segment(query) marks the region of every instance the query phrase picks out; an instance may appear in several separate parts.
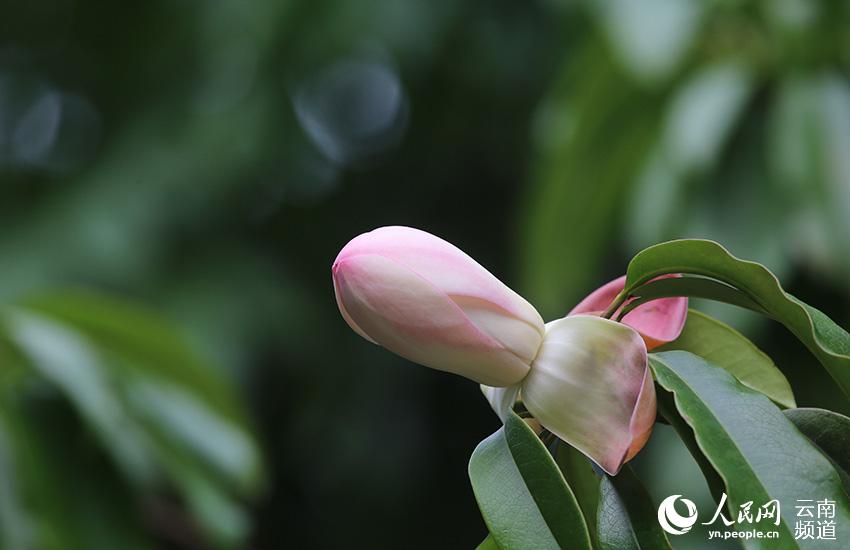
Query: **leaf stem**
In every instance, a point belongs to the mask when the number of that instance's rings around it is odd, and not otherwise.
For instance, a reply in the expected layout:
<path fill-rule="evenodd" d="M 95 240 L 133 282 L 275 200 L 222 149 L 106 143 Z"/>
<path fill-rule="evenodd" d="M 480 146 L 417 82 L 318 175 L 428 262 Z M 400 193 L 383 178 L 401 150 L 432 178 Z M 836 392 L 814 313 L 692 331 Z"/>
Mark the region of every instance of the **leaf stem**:
<path fill-rule="evenodd" d="M 611 304 L 602 314 L 602 318 L 610 319 L 619 308 L 626 300 L 629 296 L 629 292 L 625 289 L 619 293 Z"/>

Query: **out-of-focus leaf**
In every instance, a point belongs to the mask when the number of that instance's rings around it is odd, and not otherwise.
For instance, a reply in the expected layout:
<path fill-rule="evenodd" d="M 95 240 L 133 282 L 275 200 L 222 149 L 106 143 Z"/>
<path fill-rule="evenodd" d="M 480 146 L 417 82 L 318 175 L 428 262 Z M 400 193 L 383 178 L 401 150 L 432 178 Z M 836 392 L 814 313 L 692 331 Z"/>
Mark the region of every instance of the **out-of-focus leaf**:
<path fill-rule="evenodd" d="M 16 460 L 12 441 L 6 432 L 3 419 L 2 408 L 0 408 L 0 548 L 8 548 L 12 549 L 32 547 L 32 522 L 27 512 L 20 493 L 21 476 L 16 472 L 20 467 Z"/>
<path fill-rule="evenodd" d="M 825 215 L 825 220 L 829 229 L 826 234 L 829 238 L 829 249 L 835 256 L 835 263 L 846 271 L 850 266 L 850 245 L 847 237 L 850 233 L 850 159 L 847 152 L 850 151 L 850 82 L 845 75 L 830 74 L 822 78 L 818 86 L 819 92 L 817 102 L 821 110 L 819 129 L 821 133 L 817 141 L 820 148 L 817 167 L 822 178 L 821 182 L 823 199 L 820 204 L 819 212 Z"/>
<path fill-rule="evenodd" d="M 599 547 L 603 550 L 657 550 L 672 549 L 658 522 L 656 514 L 657 507 L 652 501 L 648 493 L 629 465 L 626 465 L 617 476 L 605 476 L 601 481 L 600 501 L 598 515 L 599 537 Z"/>
<path fill-rule="evenodd" d="M 214 371 L 187 346 L 176 330 L 157 316 L 145 309 L 100 295 L 83 291 L 68 291 L 64 292 L 40 293 L 21 302 L 21 307 L 43 314 L 75 328 L 96 343 L 100 350 L 128 358 L 118 366 L 139 371 L 144 376 L 155 376 L 186 388 L 195 395 L 203 398 L 207 406 L 238 422 L 244 422 L 244 414 L 233 393 Z"/>
<path fill-rule="evenodd" d="M 113 454 L 117 462 L 131 479 L 137 482 L 150 482 L 153 476 L 153 468 L 146 447 L 143 434 L 116 395 L 115 387 L 105 375 L 100 358 L 87 341 L 74 331 L 44 317 L 22 311 L 13 311 L 5 315 L 4 320 L 11 338 L 40 374 L 60 388 L 96 431 L 104 447 Z"/>
<path fill-rule="evenodd" d="M 63 550 L 69 548 L 103 548 L 104 540 L 121 541 L 123 547 L 130 549 L 145 548 L 139 525 L 132 525 L 135 515 L 132 503 L 115 478 L 115 471 L 97 466 L 96 473 L 90 468 L 93 455 L 103 456 L 86 449 L 86 461 L 80 461 L 80 447 L 77 442 L 84 439 L 68 431 L 69 426 L 76 425 L 76 419 L 61 410 L 46 411 L 44 407 L 23 407 L 23 400 L 7 391 L 0 398 L 0 417 L 5 428 L 14 462 L 18 465 L 14 482 L 18 498 L 26 515 L 24 522 L 16 527 L 27 529 L 26 544 L 12 548 L 34 548 L 48 550 Z M 111 497 L 117 492 L 122 494 L 116 498 Z"/>
<path fill-rule="evenodd" d="M 112 469 L 104 452 L 93 450 L 90 441 L 75 444 L 72 437 L 57 437 L 59 421 L 52 414 L 39 419 L 38 435 L 40 451 L 46 454 L 44 467 L 51 470 L 59 512 L 68 516 L 74 533 L 74 538 L 80 540 L 78 548 L 108 548 L 120 543 L 121 549 L 134 550 L 150 549 L 155 546 L 151 540 L 140 517 L 143 501 L 134 499 L 132 487 L 121 481 L 119 471 Z M 61 549 L 75 546 L 59 538 L 56 548 Z M 28 421 L 28 427 L 33 430 L 33 421 Z M 56 415 L 64 413 L 60 410 L 55 410 Z"/>
<path fill-rule="evenodd" d="M 594 275 L 606 249 L 604 244 L 617 228 L 616 222 L 623 207 L 623 193 L 656 135 L 659 102 L 638 88 L 612 63 L 601 44 L 591 44 L 562 75 L 558 86 L 541 107 L 538 116 L 537 138 L 538 158 L 531 171 L 533 183 L 521 215 L 521 238 L 519 249 L 521 257 L 523 294 L 528 296 L 545 317 L 562 317 L 592 286 Z"/>
<path fill-rule="evenodd" d="M 4 392 L 0 401 L 0 413 L 8 438 L 11 457 L 16 467 L 14 480 L 15 498 L 21 506 L 18 510 L 27 512 L 26 520 L 16 527 L 26 530 L 22 534 L 26 543 L 23 548 L 43 548 L 51 550 L 59 550 L 63 545 L 82 547 L 73 529 L 73 523 L 63 509 L 61 500 L 62 496 L 56 473 L 48 462 L 48 455 L 44 450 L 37 433 L 22 415 L 17 413 L 8 393 Z M 49 525 L 50 529 L 40 529 L 40 525 Z M 17 467 L 26 464 L 25 468 Z"/>
<path fill-rule="evenodd" d="M 846 235 L 850 228 L 846 213 L 850 205 L 850 167 L 845 152 L 850 145 L 850 84 L 844 76 L 829 72 L 793 74 L 782 81 L 772 110 L 769 156 L 775 180 L 781 187 L 792 193 L 795 206 L 788 238 L 795 252 L 824 273 L 831 276 L 840 284 L 845 284 L 847 279 L 842 273 L 850 265 Z"/>
<path fill-rule="evenodd" d="M 681 88 L 673 99 L 666 117 L 666 125 L 663 140 L 664 148 L 669 159 L 684 176 L 693 171 L 705 170 L 715 162 L 722 146 L 741 113 L 754 88 L 755 83 L 750 70 L 743 65 L 730 63 L 711 66 L 702 69 Z"/>
<path fill-rule="evenodd" d="M 502 428 L 480 443 L 473 453 L 469 465 L 469 475 L 478 504 L 489 531 L 499 546 L 506 550 L 576 548 L 590 549 L 588 530 L 576 499 L 546 448 L 530 428 L 515 414 L 511 412 Z"/>
<path fill-rule="evenodd" d="M 187 107 L 186 116 L 176 125 L 169 108 L 149 109 L 127 124 L 107 152 L 101 155 L 94 167 L 63 190 L 19 217 L 4 219 L 4 230 L 0 236 L 0 260 L 8 267 L 0 291 L 5 299 L 56 282 L 55 272 L 84 272 L 132 282 L 142 273 L 148 272 L 163 241 L 158 226 L 186 215 L 186 203 L 190 200 L 200 201 L 195 207 L 200 210 L 218 197 L 239 178 L 233 176 L 255 161 L 259 148 L 254 141 L 264 136 L 269 97 L 256 93 L 242 108 L 213 113 Z M 236 147 L 231 140 L 234 133 L 250 139 Z M 205 181 L 204 193 L 199 195 L 196 188 L 197 181 Z M 162 140 L 164 130 L 170 136 Z"/>
<path fill-rule="evenodd" d="M 850 494 L 850 418 L 832 411 L 814 408 L 797 408 L 784 411 L 786 417 L 792 421 L 798 429 L 812 441 L 832 461 L 841 477 L 846 491 Z"/>
<path fill-rule="evenodd" d="M 729 326 L 698 311 L 690 309 L 682 334 L 674 341 L 660 347 L 656 351 L 682 350 L 690 352 L 719 367 L 726 369 L 744 385 L 765 394 L 775 402 L 785 407 L 796 407 L 794 396 L 788 381 L 771 359 L 740 333 Z"/>
<path fill-rule="evenodd" d="M 674 0 L 604 0 L 590 3 L 590 8 L 601 20 L 609 41 L 630 72 L 643 81 L 656 82 L 670 74 L 679 64 L 696 37 L 704 7 L 699 3 Z"/>
<path fill-rule="evenodd" d="M 202 528 L 209 537 L 218 545 L 228 548 L 237 548 L 239 544 L 248 535 L 250 523 L 245 511 L 240 503 L 227 494 L 218 486 L 205 477 L 200 475 L 194 470 L 187 470 L 175 475 L 176 482 L 182 489 L 194 516 L 199 519 Z"/>
<path fill-rule="evenodd" d="M 133 476 L 149 482 L 156 473 L 163 474 L 180 491 L 203 532 L 218 545 L 236 547 L 248 533 L 248 521 L 238 497 L 253 495 L 261 479 L 261 456 L 234 395 L 221 379 L 177 337 L 168 325 L 154 315 L 116 301 L 81 293 L 44 295 L 16 308 L 4 316 L 10 339 L 40 374 L 59 388 L 103 438 L 103 446 L 115 454 L 118 463 L 128 470 L 127 457 L 137 461 L 144 459 L 145 473 Z"/>
<path fill-rule="evenodd" d="M 693 218 L 703 211 L 694 207 L 694 187 L 691 183 L 692 176 L 705 173 L 717 164 L 722 149 L 743 112 L 755 84 L 751 71 L 743 65 L 729 63 L 703 67 L 676 91 L 668 106 L 660 139 L 635 177 L 629 197 L 629 207 L 626 214 L 627 235 L 631 246 L 638 248 L 679 235 L 684 231 L 693 234 L 695 230 L 705 232 L 695 227 L 692 219 L 685 220 L 679 215 L 683 207 L 693 212 Z M 713 225 L 708 231 L 716 229 Z"/>
<path fill-rule="evenodd" d="M 786 245 L 795 255 L 805 259 L 808 264 L 824 273 L 834 271 L 845 255 L 833 253 L 832 231 L 825 212 L 829 211 L 826 186 L 824 182 L 825 172 L 818 153 L 825 148 L 821 141 L 824 136 L 819 115 L 824 109 L 819 106 L 819 80 L 811 75 L 793 74 L 784 78 L 780 83 L 771 109 L 767 139 L 770 178 L 777 190 L 787 194 L 795 207 L 786 220 Z M 845 278 L 838 275 L 838 279 L 841 283 Z"/>
<path fill-rule="evenodd" d="M 785 325 L 818 359 L 839 385 L 846 395 L 850 395 L 850 334 L 836 324 L 823 313 L 785 292 L 776 277 L 762 265 L 738 259 L 716 242 L 695 239 L 672 241 L 649 247 L 634 257 L 628 267 L 626 285 L 622 297 L 634 294 L 638 287 L 663 274 L 676 273 L 690 274 L 713 278 L 741 290 L 760 306 L 769 316 Z"/>
<path fill-rule="evenodd" d="M 815 151 L 817 123 L 817 102 L 816 87 L 812 80 L 798 75 L 793 75 L 786 78 L 781 82 L 772 108 L 768 141 L 769 160 L 774 181 L 784 188 L 798 192 L 797 200 L 805 200 L 812 175 L 817 173 L 815 162 Z"/>
<path fill-rule="evenodd" d="M 256 483 L 260 468 L 258 452 L 249 434 L 208 408 L 195 397 L 184 389 L 150 380 L 139 380 L 132 383 L 126 392 L 135 412 L 149 424 L 151 429 L 157 429 L 175 445 L 185 447 L 200 460 L 209 464 L 236 486 L 248 492 Z"/>
<path fill-rule="evenodd" d="M 628 206 L 624 214 L 624 235 L 633 249 L 639 249 L 663 239 L 671 233 L 675 232 L 676 213 L 687 207 L 687 198 L 685 190 L 687 182 L 670 159 L 662 140 L 648 155 L 642 166 L 639 167 L 630 188 L 626 190 Z"/>
<path fill-rule="evenodd" d="M 741 256 L 766 265 L 780 278 L 788 276 L 792 268 L 788 250 L 789 234 L 793 229 L 783 223 L 778 228 L 775 220 L 792 219 L 797 203 L 791 194 L 771 181 L 769 168 L 763 150 L 768 131 L 765 127 L 763 109 L 756 103 L 751 106 L 722 148 L 723 156 L 708 173 L 694 179 L 687 209 L 690 215 L 678 217 L 682 221 L 678 233 L 666 235 L 655 242 L 685 235 L 694 238 L 708 238 L 725 244 Z M 712 303 L 699 305 L 707 313 L 743 330 L 764 321 L 748 312 Z"/>
<path fill-rule="evenodd" d="M 780 530 L 779 541 L 771 541 L 772 548 L 819 548 L 818 541 L 795 540 L 792 528 L 796 520 L 793 504 L 802 495 L 818 495 L 817 498 L 833 500 L 836 504 L 836 517 L 850 517 L 850 503 L 841 486 L 841 479 L 829 462 L 794 426 L 767 397 L 740 384 L 725 370 L 710 364 L 689 352 L 673 351 L 650 355 L 650 362 L 659 384 L 674 394 L 676 407 L 683 418 L 693 429 L 700 448 L 724 479 L 731 509 L 736 510 L 747 501 L 766 503 L 774 499 L 780 500 L 782 520 L 778 526 L 762 522 L 751 525 L 758 530 Z M 845 522 L 836 522 L 836 537 L 850 537 L 850 526 Z"/>

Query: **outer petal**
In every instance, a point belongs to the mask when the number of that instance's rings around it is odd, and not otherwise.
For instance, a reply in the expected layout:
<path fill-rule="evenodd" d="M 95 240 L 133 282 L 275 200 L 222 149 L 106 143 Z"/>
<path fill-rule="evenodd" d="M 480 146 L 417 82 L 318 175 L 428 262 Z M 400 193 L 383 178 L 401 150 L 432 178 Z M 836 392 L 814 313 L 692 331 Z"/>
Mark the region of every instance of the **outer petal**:
<path fill-rule="evenodd" d="M 401 356 L 429 367 L 459 374 L 490 386 L 508 386 L 518 383 L 529 370 L 528 362 L 507 349 L 498 341 L 478 328 L 455 302 L 439 288 L 406 266 L 382 255 L 365 253 L 338 259 L 334 266 L 335 289 L 343 316 L 353 329 Z"/>
<path fill-rule="evenodd" d="M 363 254 L 378 254 L 407 267 L 448 295 L 472 315 L 480 314 L 483 327 L 500 342 L 504 332 L 504 326 L 497 323 L 507 317 L 525 322 L 529 331 L 543 334 L 543 321 L 534 307 L 465 253 L 450 243 L 431 234 L 414 228 L 399 226 L 380 227 L 356 237 L 346 245 L 337 257 L 337 261 Z M 533 358 L 538 346 L 534 346 L 529 360 Z M 490 322 L 496 326 L 489 327 Z"/>
<path fill-rule="evenodd" d="M 546 325 L 547 332 L 539 353 L 522 385 L 523 403 L 543 426 L 584 453 L 608 473 L 613 474 L 644 445 L 649 435 L 655 415 L 655 394 L 648 368 L 646 346 L 638 333 L 623 324 L 593 316 L 579 315 L 554 321 Z"/>
<path fill-rule="evenodd" d="M 642 449 L 649 439 L 656 419 L 657 404 L 654 384 L 650 369 L 647 368 L 644 375 L 644 379 L 642 388 L 637 400 L 630 423 L 630 432 L 632 435 L 632 442 L 630 446 L 624 462 L 628 462 Z"/>
<path fill-rule="evenodd" d="M 531 305 L 458 248 L 431 234 L 408 227 L 383 227 L 356 237 L 343 248 L 333 265 L 334 288 L 341 315 L 358 334 L 403 356 L 430 367 L 456 373 L 493 386 L 515 385 L 527 372 L 542 342 L 544 327 L 541 317 Z"/>
<path fill-rule="evenodd" d="M 615 298 L 625 287 L 626 276 L 624 275 L 609 282 L 593 291 L 571 310 L 568 315 L 587 314 L 595 314 L 605 311 Z"/>
<path fill-rule="evenodd" d="M 655 300 L 640 306 L 626 315 L 622 321 L 636 330 L 642 335 L 649 350 L 676 339 L 680 335 L 687 316 L 688 301 L 687 297 L 674 297 Z M 606 309 L 614 300 L 617 295 L 624 289 L 626 276 L 622 276 L 604 285 L 590 294 L 577 305 L 569 314 L 598 314 Z M 680 275 L 669 275 L 658 278 L 677 277 Z"/>

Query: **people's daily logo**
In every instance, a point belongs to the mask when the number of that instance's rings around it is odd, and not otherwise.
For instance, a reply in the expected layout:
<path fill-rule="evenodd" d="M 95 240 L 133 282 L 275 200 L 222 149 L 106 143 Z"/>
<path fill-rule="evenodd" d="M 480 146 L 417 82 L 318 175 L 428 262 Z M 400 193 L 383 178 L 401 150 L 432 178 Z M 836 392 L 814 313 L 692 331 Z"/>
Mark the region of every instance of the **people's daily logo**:
<path fill-rule="evenodd" d="M 680 498 L 682 495 L 673 495 L 666 498 L 661 504 L 658 509 L 658 520 L 660 525 L 666 532 L 676 535 L 680 535 L 688 532 L 696 522 L 698 516 L 696 505 L 691 500 L 684 498 Z M 682 516 L 675 508 L 676 500 L 680 500 L 688 512 Z"/>
<path fill-rule="evenodd" d="M 710 520 L 700 524 L 707 526 L 717 525 L 720 529 L 711 529 L 707 531 L 708 539 L 776 539 L 780 537 L 782 513 L 779 500 L 773 499 L 759 505 L 751 500 L 726 508 L 728 499 L 726 493 L 722 493 L 716 509 Z M 796 502 L 796 520 L 793 531 L 786 527 L 786 534 L 796 540 L 819 540 L 836 541 L 836 502 L 831 500 L 799 499 Z M 657 516 L 659 524 L 665 532 L 674 535 L 682 535 L 689 532 L 697 522 L 698 512 L 694 502 L 677 494 L 668 497 L 661 502 Z"/>

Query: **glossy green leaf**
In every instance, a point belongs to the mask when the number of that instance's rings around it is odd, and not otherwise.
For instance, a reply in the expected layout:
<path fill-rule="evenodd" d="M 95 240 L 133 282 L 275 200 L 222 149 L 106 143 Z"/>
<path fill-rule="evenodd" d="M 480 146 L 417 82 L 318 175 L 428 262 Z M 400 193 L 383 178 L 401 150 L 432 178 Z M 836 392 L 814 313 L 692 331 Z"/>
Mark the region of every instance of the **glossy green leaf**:
<path fill-rule="evenodd" d="M 504 550 L 556 549 L 561 548 L 590 549 L 588 530 L 575 497 L 545 446 L 529 427 L 516 414 L 510 413 L 503 427 L 479 444 L 473 453 L 469 465 L 469 474 L 475 496 L 488 529 L 498 546 Z"/>
<path fill-rule="evenodd" d="M 599 547 L 603 550 L 662 550 L 671 548 L 666 536 L 658 522 L 656 514 L 657 507 L 652 501 L 648 493 L 630 467 L 626 465 L 617 476 L 605 476 L 601 482 L 600 501 L 598 513 L 598 531 Z"/>
<path fill-rule="evenodd" d="M 727 284 L 712 279 L 695 276 L 682 276 L 684 277 L 656 279 L 634 290 L 635 298 L 625 305 L 618 315 L 618 320 L 622 318 L 632 310 L 650 301 L 660 298 L 679 296 L 686 296 L 723 302 L 752 310 L 761 313 L 765 313 L 761 307 L 744 293 Z"/>
<path fill-rule="evenodd" d="M 774 401 L 785 407 L 796 407 L 791 388 L 786 378 L 769 357 L 756 347 L 752 342 L 730 326 L 691 308 L 688 313 L 685 326 L 679 338 L 657 349 L 657 351 L 681 350 L 690 352 L 701 357 L 712 364 L 727 370 L 743 384 L 766 395 Z"/>
<path fill-rule="evenodd" d="M 841 414 L 828 410 L 813 408 L 796 408 L 784 411 L 786 417 L 790 419 L 800 431 L 810 439 L 832 461 L 842 478 L 845 489 L 850 495 L 850 418 Z"/>
<path fill-rule="evenodd" d="M 628 266 L 626 287 L 616 303 L 635 293 L 637 288 L 660 275 L 672 273 L 684 273 L 710 277 L 737 288 L 760 306 L 769 316 L 785 325 L 819 360 L 846 394 L 850 396 L 850 335 L 821 312 L 785 292 L 776 277 L 762 265 L 736 258 L 720 245 L 712 241 L 702 240 L 677 240 L 649 247 L 635 256 Z"/>
<path fill-rule="evenodd" d="M 586 522 L 593 547 L 598 548 L 598 538 L 597 519 L 600 493 L 601 471 L 582 453 L 562 440 L 558 440 L 555 455 L 556 462 L 570 488 L 572 489 Z"/>
<path fill-rule="evenodd" d="M 697 442 L 693 430 L 683 418 L 676 407 L 673 395 L 656 384 L 656 392 L 658 413 L 675 431 L 695 460 L 705 479 L 712 496 L 718 501 L 725 489 L 723 480 L 718 474 L 711 462 L 704 455 Z"/>
<path fill-rule="evenodd" d="M 794 540 L 793 533 L 796 518 L 794 505 L 797 499 L 826 499 L 835 501 L 837 518 L 850 518 L 850 503 L 841 486 L 841 480 L 828 459 L 811 444 L 767 397 L 742 385 L 724 369 L 715 366 L 688 352 L 670 351 L 651 355 L 651 364 L 659 385 L 674 394 L 677 409 L 693 430 L 699 447 L 724 480 L 732 511 L 736 512 L 743 503 L 752 501 L 759 506 L 775 498 L 781 502 L 781 521 L 779 527 L 763 522 L 751 524 L 757 530 L 780 530 L 780 539 L 771 541 L 771 548 L 818 548 L 819 541 Z M 837 521 L 836 536 L 840 541 L 850 539 L 850 521 Z"/>

